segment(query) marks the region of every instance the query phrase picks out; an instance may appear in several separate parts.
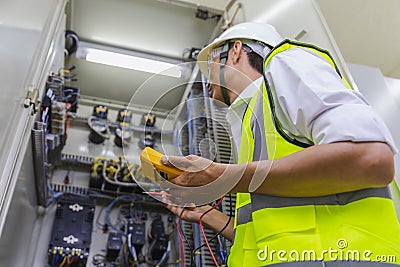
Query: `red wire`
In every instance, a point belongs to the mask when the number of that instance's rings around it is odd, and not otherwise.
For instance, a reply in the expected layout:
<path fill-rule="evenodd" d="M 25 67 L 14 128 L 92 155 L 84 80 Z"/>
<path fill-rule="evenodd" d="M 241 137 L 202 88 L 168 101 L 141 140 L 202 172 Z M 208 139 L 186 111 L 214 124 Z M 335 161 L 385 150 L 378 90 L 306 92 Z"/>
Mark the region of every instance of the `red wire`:
<path fill-rule="evenodd" d="M 206 236 L 204 230 L 202 223 L 202 218 L 208 213 L 217 207 L 221 204 L 224 197 L 220 197 L 222 198 L 211 208 L 205 212 L 200 216 L 199 223 L 202 234 L 205 240 L 205 242 L 210 253 L 214 262 L 216 267 L 219 267 L 218 263 L 215 258 L 214 253 L 213 253 L 211 248 L 209 244 Z"/>
<path fill-rule="evenodd" d="M 180 232 L 179 226 L 181 222 L 181 217 L 178 217 L 178 222 L 176 223 L 176 227 L 178 234 L 179 237 L 181 241 L 181 255 L 182 265 L 180 266 L 184 267 L 184 241 L 181 233 Z"/>
<path fill-rule="evenodd" d="M 74 261 L 75 263 L 76 258 L 74 256 L 72 259 L 68 264 L 67 266 L 66 264 L 66 267 L 70 267 L 71 266 Z"/>

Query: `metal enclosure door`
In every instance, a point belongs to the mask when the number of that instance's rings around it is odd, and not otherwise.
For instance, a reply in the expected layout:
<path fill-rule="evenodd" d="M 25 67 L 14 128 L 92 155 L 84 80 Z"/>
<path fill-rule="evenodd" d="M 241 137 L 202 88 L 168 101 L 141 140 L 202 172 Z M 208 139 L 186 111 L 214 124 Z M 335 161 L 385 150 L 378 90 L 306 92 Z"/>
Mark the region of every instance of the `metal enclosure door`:
<path fill-rule="evenodd" d="M 66 0 L 51 1 L 43 0 L 16 0 L 12 1 L 2 1 L 0 12 L 0 35 L 2 41 L 0 47 L 0 148 L 0 266 L 30 266 L 29 259 L 33 254 L 31 242 L 36 243 L 33 237 L 38 216 L 33 171 L 31 146 L 29 145 L 31 128 L 35 118 L 32 114 L 34 110 L 38 108 L 38 101 L 43 93 L 46 78 L 50 71 L 57 71 L 61 64 L 64 44 L 60 42 L 64 34 L 64 28 L 65 20 L 64 11 Z"/>

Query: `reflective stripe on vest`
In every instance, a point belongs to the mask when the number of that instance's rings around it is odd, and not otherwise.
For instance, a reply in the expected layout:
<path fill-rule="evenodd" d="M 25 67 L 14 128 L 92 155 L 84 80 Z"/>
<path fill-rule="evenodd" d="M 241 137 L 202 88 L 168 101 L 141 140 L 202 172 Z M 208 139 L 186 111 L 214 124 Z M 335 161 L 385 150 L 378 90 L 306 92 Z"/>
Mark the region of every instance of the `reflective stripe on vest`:
<path fill-rule="evenodd" d="M 251 217 L 252 209 L 253 211 L 252 205 L 248 204 L 243 206 L 237 209 L 237 225 L 245 224 L 251 221 Z"/>
<path fill-rule="evenodd" d="M 257 194 L 237 194 L 237 202 L 235 214 L 235 239 L 227 265 L 231 267 L 242 266 L 285 266 L 317 266 L 354 266 L 352 265 L 334 265 L 328 261 L 319 264 L 324 265 L 304 265 L 300 262 L 287 263 L 267 262 L 257 261 L 257 251 L 254 247 L 262 248 L 266 244 L 278 245 L 277 249 L 286 249 L 286 244 L 301 249 L 307 249 L 314 248 L 312 238 L 297 242 L 285 236 L 288 232 L 290 237 L 298 233 L 309 233 L 315 229 L 317 221 L 317 215 L 324 219 L 331 214 L 341 213 L 339 220 L 345 217 L 344 225 L 350 225 L 354 221 L 360 222 L 357 216 L 362 217 L 361 222 L 369 226 L 371 220 L 373 231 L 376 227 L 372 219 L 375 212 L 379 212 L 379 216 L 385 223 L 385 228 L 380 231 L 388 241 L 380 248 L 379 239 L 372 235 L 361 242 L 359 238 L 351 240 L 354 249 L 363 248 L 364 243 L 369 244 L 378 252 L 396 252 L 400 244 L 398 237 L 389 234 L 392 233 L 400 233 L 393 207 L 390 197 L 386 188 L 374 188 L 320 197 L 306 198 L 286 198 Z M 302 140 L 297 140 L 287 135 L 275 113 L 275 103 L 268 82 L 265 77 L 263 87 L 252 97 L 244 116 L 242 126 L 242 136 L 238 164 L 263 159 L 277 159 L 301 150 L 313 144 Z M 308 49 L 326 59 L 341 77 L 337 67 L 328 52 L 310 45 L 304 45 L 296 42 L 285 40 L 271 51 L 264 62 L 264 71 L 272 57 L 278 53 L 289 49 L 298 47 Z M 329 240 L 341 237 L 339 231 L 333 231 L 329 236 Z M 360 266 L 387 266 L 387 264 L 364 265 L 370 263 L 360 263 Z M 250 227 L 256 232 L 251 234 L 252 238 L 246 236 Z M 353 233 L 353 229 L 344 227 L 342 231 Z M 342 79 L 349 89 L 351 89 L 346 81 Z M 236 240 L 236 236 L 241 236 L 240 240 Z M 281 236 L 286 241 L 280 241 Z M 367 230 L 362 236 L 367 235 Z M 319 236 L 314 240 L 320 240 Z M 253 265 L 248 265 L 249 261 Z"/>
<path fill-rule="evenodd" d="M 249 193 L 237 193 L 236 198 L 235 216 L 234 219 L 234 228 L 235 228 L 240 224 L 247 223 L 251 217 L 252 208 L 251 205 L 251 197 Z"/>
<path fill-rule="evenodd" d="M 261 194 L 251 194 L 252 212 L 266 208 L 275 208 L 292 206 L 315 205 L 345 205 L 352 202 L 366 198 L 371 197 L 375 197 L 386 198 L 391 199 L 389 191 L 387 187 L 380 188 L 371 188 L 363 189 L 355 191 L 316 197 L 278 197 L 269 195 Z M 240 215 L 251 218 L 252 217 L 242 212 Z"/>

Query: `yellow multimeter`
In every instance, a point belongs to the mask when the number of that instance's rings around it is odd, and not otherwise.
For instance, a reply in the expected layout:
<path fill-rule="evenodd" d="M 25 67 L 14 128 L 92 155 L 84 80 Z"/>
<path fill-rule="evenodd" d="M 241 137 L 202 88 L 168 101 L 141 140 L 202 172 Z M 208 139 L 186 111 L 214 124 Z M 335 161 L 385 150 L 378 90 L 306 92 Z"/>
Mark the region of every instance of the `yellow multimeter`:
<path fill-rule="evenodd" d="M 166 179 L 171 179 L 175 178 L 180 175 L 184 171 L 174 167 L 170 167 L 163 164 L 161 160 L 164 155 L 157 151 L 149 147 L 147 147 L 141 152 L 140 157 L 142 168 L 143 175 L 148 178 L 154 181 L 159 180 L 156 175 L 155 171 L 162 177 Z"/>

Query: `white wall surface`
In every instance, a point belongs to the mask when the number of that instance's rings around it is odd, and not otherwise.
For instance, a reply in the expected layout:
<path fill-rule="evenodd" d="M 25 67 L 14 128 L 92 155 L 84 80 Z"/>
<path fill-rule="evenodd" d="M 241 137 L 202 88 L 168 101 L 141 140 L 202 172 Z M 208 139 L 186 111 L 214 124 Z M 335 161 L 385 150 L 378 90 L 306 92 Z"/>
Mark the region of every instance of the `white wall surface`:
<path fill-rule="evenodd" d="M 400 80 L 387 78 L 384 77 L 378 68 L 352 64 L 348 64 L 350 70 L 363 95 L 364 95 L 374 109 L 382 118 L 388 127 L 392 134 L 397 147 L 400 149 L 400 125 L 399 121 L 400 107 Z M 400 156 L 398 153 L 395 157 L 396 177 L 397 182 L 400 184 Z"/>
<path fill-rule="evenodd" d="M 47 17 L 49 11 L 51 6 L 55 4 L 58 1 L 46 0 L 0 0 L 0 25 L 5 25 L 20 28 L 37 30 L 41 30 Z"/>
<path fill-rule="evenodd" d="M 378 67 L 386 77 L 400 78 L 400 39 L 398 32 L 400 25 L 400 16 L 398 15 L 400 10 L 400 1 L 396 0 L 349 0 L 316 0 L 319 4 L 344 57 L 346 62 L 350 62 L 355 64 Z"/>
<path fill-rule="evenodd" d="M 391 95 L 392 96 L 396 99 L 396 100 L 400 105 L 400 79 L 392 78 L 388 77 L 384 77 L 386 84 Z"/>
<path fill-rule="evenodd" d="M 341 54 L 336 44 L 325 20 L 321 13 L 317 3 L 313 0 L 242 0 L 244 12 L 238 19 L 242 20 L 269 23 L 274 25 L 283 38 L 287 38 L 294 39 L 300 32 L 305 31 L 306 33 L 299 41 L 314 44 L 328 50 L 334 58 L 341 71 L 350 83 L 354 85 L 353 81 Z"/>

